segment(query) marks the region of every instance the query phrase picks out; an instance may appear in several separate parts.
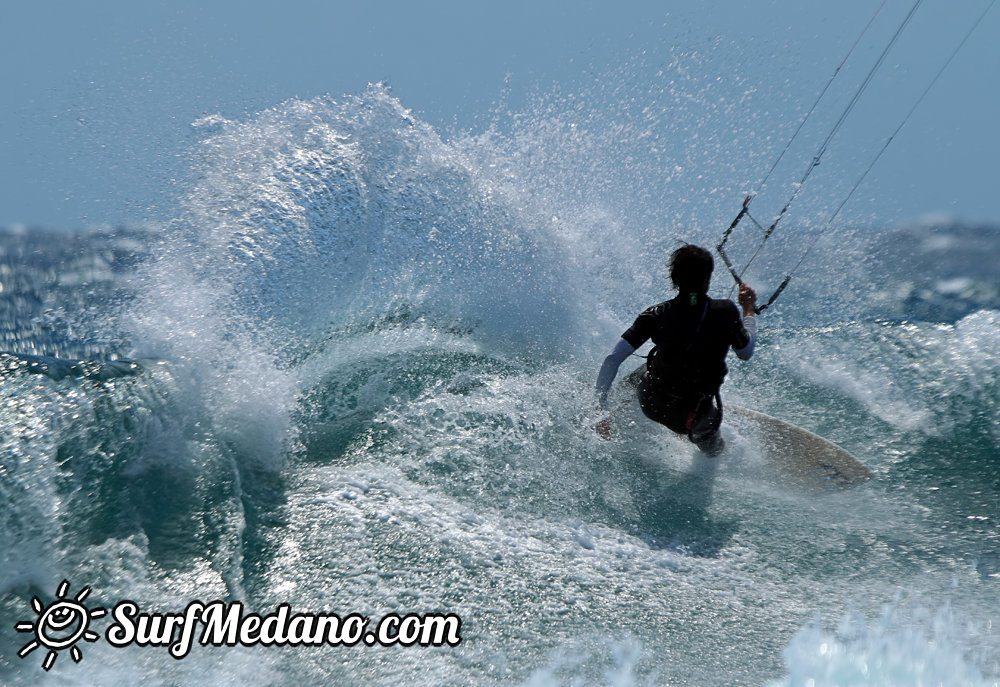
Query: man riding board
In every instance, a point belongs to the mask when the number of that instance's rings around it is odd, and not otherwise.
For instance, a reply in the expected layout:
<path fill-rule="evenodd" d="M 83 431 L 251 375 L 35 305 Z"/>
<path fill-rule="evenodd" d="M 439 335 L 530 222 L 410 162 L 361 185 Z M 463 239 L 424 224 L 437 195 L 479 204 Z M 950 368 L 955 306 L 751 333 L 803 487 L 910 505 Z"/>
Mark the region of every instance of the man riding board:
<path fill-rule="evenodd" d="M 709 455 L 718 455 L 725 446 L 719 431 L 722 420 L 722 405 L 719 391 L 728 370 L 724 360 L 731 346 L 741 360 L 749 360 L 753 354 L 756 338 L 755 310 L 756 294 L 747 284 L 740 284 L 738 300 L 742 309 L 742 320 L 736 305 L 727 299 L 712 299 L 707 295 L 714 263 L 711 253 L 703 248 L 688 244 L 676 250 L 671 257 L 670 276 L 679 293 L 675 298 L 653 306 L 642 312 L 617 343 L 602 365 L 597 382 L 598 401 L 601 409 L 607 410 L 607 396 L 621 363 L 648 340 L 652 339 L 654 346 L 647 359 L 647 364 L 629 378 L 636 383 L 640 406 L 647 417 L 690 439 L 701 450 Z M 610 438 L 611 415 L 593 427 L 604 439 Z"/>

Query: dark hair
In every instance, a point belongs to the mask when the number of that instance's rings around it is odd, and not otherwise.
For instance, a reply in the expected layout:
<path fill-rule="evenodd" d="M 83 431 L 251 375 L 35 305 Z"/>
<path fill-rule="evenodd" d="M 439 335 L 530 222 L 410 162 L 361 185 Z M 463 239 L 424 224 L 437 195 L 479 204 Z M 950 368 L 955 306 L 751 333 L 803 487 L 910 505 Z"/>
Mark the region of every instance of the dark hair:
<path fill-rule="evenodd" d="M 681 293 L 703 292 L 706 280 L 711 276 L 714 268 L 714 261 L 710 252 L 703 248 L 692 244 L 686 244 L 672 253 L 670 264 L 670 278 Z"/>

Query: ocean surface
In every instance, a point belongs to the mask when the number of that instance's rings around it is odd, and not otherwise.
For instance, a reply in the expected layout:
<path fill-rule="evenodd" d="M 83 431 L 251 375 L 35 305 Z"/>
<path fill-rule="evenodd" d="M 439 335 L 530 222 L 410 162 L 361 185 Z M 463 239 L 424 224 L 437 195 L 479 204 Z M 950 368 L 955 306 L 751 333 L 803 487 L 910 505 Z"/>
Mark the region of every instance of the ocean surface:
<path fill-rule="evenodd" d="M 477 135 L 446 135 L 418 119 L 383 86 L 353 96 L 293 100 L 235 122 L 215 115 L 195 122 L 190 176 L 175 219 L 146 226 L 80 230 L 10 229 L 0 234 L 0 679 L 3 685 L 812 685 L 997 685 L 1000 670 L 1000 229 L 942 217 L 872 228 L 829 226 L 778 302 L 759 318 L 758 352 L 748 364 L 732 359 L 724 399 L 788 420 L 840 444 L 873 470 L 875 479 L 849 490 L 808 491 L 766 470 L 753 439 L 725 430 L 730 449 L 715 462 L 659 427 L 623 416 L 612 442 L 596 437 L 593 387 L 601 360 L 640 309 L 671 296 L 664 262 L 681 240 L 713 245 L 738 208 L 721 217 L 629 185 L 645 164 L 621 140 L 651 148 L 653 139 L 589 120 L 571 98 L 539 105 Z M 462 618 L 458 646 L 197 646 L 178 660 L 163 646 L 114 647 L 103 637 L 59 649 L 50 670 L 42 669 L 46 648 L 18 656 L 33 634 L 14 625 L 37 621 L 65 579 L 89 608 L 131 600 L 148 613 L 182 613 L 191 601 L 238 600 L 263 616 L 285 603 L 298 612 L 366 615 L 452 613 Z M 817 228 L 791 218 L 747 276 L 763 297 L 778 284 Z M 755 243 L 741 228 L 732 250 L 744 257 Z M 729 277 L 719 268 L 711 293 L 729 296 Z M 90 624 L 102 636 L 108 615 Z"/>

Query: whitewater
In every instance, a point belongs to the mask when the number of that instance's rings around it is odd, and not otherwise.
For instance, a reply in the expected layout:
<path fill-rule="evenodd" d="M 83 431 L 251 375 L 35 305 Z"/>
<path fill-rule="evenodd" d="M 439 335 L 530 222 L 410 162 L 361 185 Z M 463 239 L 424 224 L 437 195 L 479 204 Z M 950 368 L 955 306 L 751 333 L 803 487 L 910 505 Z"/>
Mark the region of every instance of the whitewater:
<path fill-rule="evenodd" d="M 759 168 L 759 158 L 734 160 L 707 130 L 696 147 L 655 112 L 596 112 L 572 93 L 541 95 L 526 109 L 503 110 L 481 132 L 444 134 L 411 112 L 383 85 L 356 94 L 290 100 L 237 120 L 211 114 L 194 122 L 189 176 L 176 217 L 165 223 L 77 232 L 5 231 L 0 242 L 2 385 L 0 411 L 0 683 L 12 685 L 156 685 L 469 684 L 492 685 L 995 685 L 1000 683 L 1000 290 L 1000 229 L 936 217 L 883 228 L 832 227 L 774 308 L 760 317 L 758 351 L 749 364 L 732 359 L 723 398 L 800 425 L 842 445 L 874 471 L 874 479 L 851 490 L 808 491 L 781 481 L 762 464 L 760 447 L 726 427 L 727 453 L 713 461 L 661 428 L 636 418 L 607 443 L 595 434 L 594 382 L 602 358 L 640 310 L 669 296 L 666 257 L 682 240 L 712 246 L 738 207 L 742 189 L 717 188 L 710 173 Z M 179 661 L 162 647 L 82 642 L 79 664 L 64 650 L 46 672 L 41 651 L 18 657 L 28 638 L 14 624 L 36 619 L 32 597 L 50 603 L 63 579 L 92 590 L 86 604 L 110 608 L 128 598 L 148 613 L 181 614 L 190 602 L 238 602 L 264 617 L 285 603 L 298 614 L 454 614 L 461 618 L 461 642 L 454 646 L 195 646 Z M 777 286 L 820 212 L 807 199 L 747 277 L 760 293 Z M 676 93 L 679 107 L 707 108 L 711 93 Z M 717 268 L 711 294 L 726 298 L 732 286 Z M 696 110 L 708 127 L 733 111 Z M 753 243 L 737 236 L 733 251 L 751 252 Z M 693 185 L 677 188 L 694 167 L 702 169 Z"/>

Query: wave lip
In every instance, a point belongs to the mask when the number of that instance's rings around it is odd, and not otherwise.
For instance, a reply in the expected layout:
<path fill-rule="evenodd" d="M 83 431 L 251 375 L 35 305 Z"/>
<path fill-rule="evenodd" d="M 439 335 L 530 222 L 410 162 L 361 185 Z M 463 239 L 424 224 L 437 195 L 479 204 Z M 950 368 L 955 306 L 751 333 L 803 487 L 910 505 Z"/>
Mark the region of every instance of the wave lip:
<path fill-rule="evenodd" d="M 22 354 L 7 352 L 0 352 L 0 375 L 25 374 L 40 374 L 55 380 L 70 378 L 79 378 L 97 381 L 105 381 L 116 378 L 141 374 L 143 369 L 139 363 L 131 360 L 103 361 L 62 359 L 50 356 Z"/>

